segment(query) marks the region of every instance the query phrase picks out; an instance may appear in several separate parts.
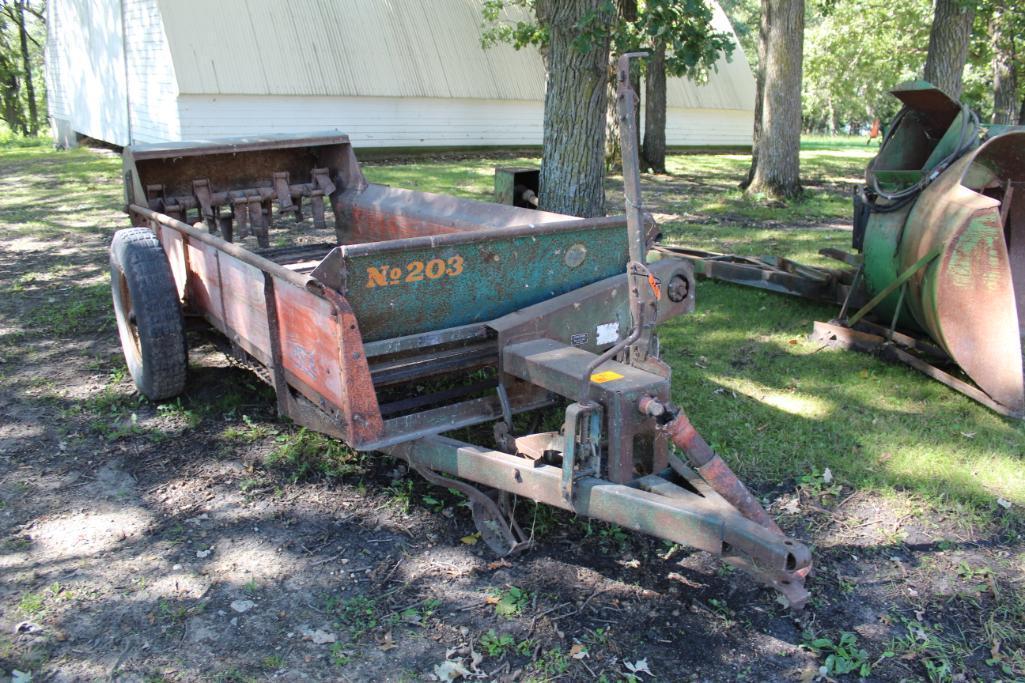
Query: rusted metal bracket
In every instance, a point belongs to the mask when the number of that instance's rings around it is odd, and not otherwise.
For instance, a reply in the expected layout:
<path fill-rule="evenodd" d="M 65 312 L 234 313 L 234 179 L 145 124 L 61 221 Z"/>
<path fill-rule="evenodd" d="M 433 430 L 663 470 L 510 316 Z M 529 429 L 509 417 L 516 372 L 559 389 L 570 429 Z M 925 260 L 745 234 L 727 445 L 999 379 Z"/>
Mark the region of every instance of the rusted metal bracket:
<path fill-rule="evenodd" d="M 248 200 L 243 193 L 232 193 L 232 204 L 234 217 L 237 222 L 237 232 L 234 236 L 242 240 L 250 234 Z"/>
<path fill-rule="evenodd" d="M 315 228 L 322 229 L 326 227 L 324 200 L 324 196 L 329 196 L 336 191 L 336 186 L 331 182 L 328 168 L 315 168 L 311 170 L 312 185 L 312 189 L 310 193 L 311 201 L 311 211 Z"/>
<path fill-rule="evenodd" d="M 848 319 L 847 324 L 853 326 L 898 288 L 903 286 L 910 278 L 940 255 L 946 248 L 946 243 L 940 243 L 908 268 L 853 315 Z"/>
<path fill-rule="evenodd" d="M 217 230 L 218 226 L 215 220 L 215 213 L 212 203 L 210 184 L 208 179 L 196 179 L 192 181 L 193 191 L 200 209 L 200 216 L 210 232 L 214 234 Z"/>
<path fill-rule="evenodd" d="M 293 203 L 289 183 L 289 173 L 286 171 L 282 172 L 273 172 L 273 186 L 277 197 L 279 213 L 292 212 L 301 217 L 299 206 Z"/>
<path fill-rule="evenodd" d="M 600 476 L 601 470 L 600 449 L 602 412 L 599 405 L 592 403 L 572 403 L 566 410 L 564 428 L 564 443 L 562 451 L 562 469 L 561 490 L 563 498 L 572 508 L 574 504 L 575 482 L 583 476 Z"/>
<path fill-rule="evenodd" d="M 506 504 L 507 499 L 501 497 L 498 503 L 478 488 L 464 481 L 441 475 L 417 460 L 415 456 L 408 459 L 411 468 L 431 483 L 438 486 L 454 489 L 467 496 L 470 501 L 471 511 L 475 525 L 488 547 L 500 556 L 504 557 L 520 553 L 530 547 L 531 542 L 510 514 Z"/>

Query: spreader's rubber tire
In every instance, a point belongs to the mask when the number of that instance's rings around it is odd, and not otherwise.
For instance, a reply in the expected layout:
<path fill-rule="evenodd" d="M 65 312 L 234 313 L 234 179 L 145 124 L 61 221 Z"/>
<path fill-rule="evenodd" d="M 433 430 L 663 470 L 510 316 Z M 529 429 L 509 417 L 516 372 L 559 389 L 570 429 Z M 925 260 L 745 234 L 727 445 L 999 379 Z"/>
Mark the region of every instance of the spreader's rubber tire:
<path fill-rule="evenodd" d="M 113 304 L 120 338 L 128 369 L 140 392 L 150 400 L 161 400 L 176 396 L 184 390 L 187 367 L 187 346 L 183 316 L 175 282 L 162 246 L 148 228 L 133 228 L 115 232 L 110 251 L 110 267 Z"/>

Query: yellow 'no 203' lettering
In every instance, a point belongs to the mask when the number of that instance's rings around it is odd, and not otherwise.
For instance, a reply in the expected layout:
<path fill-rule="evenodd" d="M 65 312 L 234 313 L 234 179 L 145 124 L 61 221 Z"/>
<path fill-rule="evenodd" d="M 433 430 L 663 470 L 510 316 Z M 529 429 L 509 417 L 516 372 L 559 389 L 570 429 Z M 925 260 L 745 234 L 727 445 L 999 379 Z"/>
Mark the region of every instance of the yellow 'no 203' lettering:
<path fill-rule="evenodd" d="M 418 282 L 425 280 L 437 280 L 445 276 L 452 277 L 460 275 L 463 271 L 465 261 L 462 256 L 456 255 L 446 259 L 434 258 L 426 261 L 416 260 L 407 263 L 403 268 L 384 265 L 367 268 L 367 288 L 371 288 Z"/>

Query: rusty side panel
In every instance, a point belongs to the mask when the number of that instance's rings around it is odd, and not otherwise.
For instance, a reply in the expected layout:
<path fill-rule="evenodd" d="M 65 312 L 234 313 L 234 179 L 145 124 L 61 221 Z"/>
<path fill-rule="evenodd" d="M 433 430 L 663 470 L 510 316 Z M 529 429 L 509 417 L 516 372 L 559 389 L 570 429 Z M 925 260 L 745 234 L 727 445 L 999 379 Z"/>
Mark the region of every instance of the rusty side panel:
<path fill-rule="evenodd" d="M 338 420 L 346 441 L 354 445 L 380 439 L 383 425 L 356 320 L 345 298 L 331 292 L 328 298 L 275 276 L 273 289 L 283 369 L 290 384 L 327 415 Z M 217 248 L 218 238 L 206 234 L 200 240 L 195 229 L 172 221 L 152 222 L 151 226 L 156 232 L 168 255 L 179 292 L 184 292 L 188 311 L 201 315 L 237 345 L 265 365 L 271 366 L 273 357 L 265 287 L 265 271 Z"/>
<path fill-rule="evenodd" d="M 347 226 L 344 242 L 384 241 L 429 235 L 438 235 L 456 232 L 473 232 L 489 228 L 498 228 L 531 224 L 537 225 L 572 220 L 569 216 L 534 210 L 484 203 L 450 196 L 372 184 L 340 194 L 333 206 L 340 223 Z"/>
<path fill-rule="evenodd" d="M 347 441 L 354 446 L 380 438 L 384 427 L 356 319 L 345 298 L 326 289 L 327 300 L 283 283 L 276 290 L 282 337 L 282 350 L 286 369 L 308 382 L 312 388 L 330 400 L 338 410 L 348 434 Z"/>
<path fill-rule="evenodd" d="M 240 262 L 224 253 L 218 254 L 223 315 L 223 321 L 227 327 L 269 357 L 271 348 L 267 317 L 267 308 L 263 288 L 263 273 L 252 266 Z"/>

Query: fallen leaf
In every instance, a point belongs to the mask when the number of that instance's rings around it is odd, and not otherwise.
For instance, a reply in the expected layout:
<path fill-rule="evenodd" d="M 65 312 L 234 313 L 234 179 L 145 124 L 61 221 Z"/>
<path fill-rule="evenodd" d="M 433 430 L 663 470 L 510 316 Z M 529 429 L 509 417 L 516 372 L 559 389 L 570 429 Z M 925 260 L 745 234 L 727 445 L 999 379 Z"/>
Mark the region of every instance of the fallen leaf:
<path fill-rule="evenodd" d="M 378 641 L 379 648 L 383 651 L 387 651 L 396 647 L 397 647 L 393 640 L 391 631 L 387 631 Z"/>
<path fill-rule="evenodd" d="M 819 674 L 818 668 L 814 666 L 810 666 L 802 670 L 799 680 L 803 683 L 811 683 Z"/>
<path fill-rule="evenodd" d="M 318 629 L 303 628 L 301 633 L 304 638 L 310 640 L 317 645 L 324 644 L 335 643 L 337 639 L 335 635 L 326 631 Z"/>
<path fill-rule="evenodd" d="M 498 560 L 491 562 L 486 565 L 487 570 L 492 571 L 501 568 L 508 568 L 512 566 L 510 562 L 509 562 L 503 558 L 498 559 Z"/>
<path fill-rule="evenodd" d="M 230 603 L 231 609 L 239 613 L 245 613 L 255 607 L 255 602 L 248 600 L 236 600 Z"/>
<path fill-rule="evenodd" d="M 648 667 L 647 658 L 643 658 L 634 662 L 630 662 L 624 659 L 624 666 L 633 674 L 645 673 L 651 676 L 654 676 Z"/>
<path fill-rule="evenodd" d="M 790 498 L 780 506 L 780 512 L 791 514 L 796 514 L 800 513 L 800 501 L 796 496 Z"/>
<path fill-rule="evenodd" d="M 574 659 L 581 660 L 588 657 L 589 653 L 584 645 L 580 643 L 575 643 L 571 648 L 569 652 L 570 657 Z"/>
<path fill-rule="evenodd" d="M 483 655 L 474 650 L 471 643 L 470 650 L 470 667 L 476 675 L 482 673 L 479 668 L 479 666 L 483 660 Z"/>
<path fill-rule="evenodd" d="M 461 661 L 455 661 L 447 660 L 434 667 L 434 673 L 440 681 L 453 681 L 459 678 L 468 676 L 472 673 L 464 667 Z"/>
<path fill-rule="evenodd" d="M 971 439 L 975 437 L 976 436 L 976 432 L 960 432 L 961 435 L 966 438 Z"/>
<path fill-rule="evenodd" d="M 474 533 L 463 537 L 459 540 L 464 544 L 471 545 L 475 545 L 479 541 L 480 537 L 480 532 L 476 532 Z"/>
<path fill-rule="evenodd" d="M 494 605 L 499 603 L 501 598 L 496 595 L 489 595 L 485 597 L 484 603 L 488 605 Z"/>
<path fill-rule="evenodd" d="M 796 339 L 792 339 L 788 341 L 789 346 L 790 345 L 796 345 L 798 344 L 798 340 Z"/>
<path fill-rule="evenodd" d="M 892 459 L 893 455 L 888 452 L 884 452 L 878 457 L 878 462 L 884 463 Z"/>

